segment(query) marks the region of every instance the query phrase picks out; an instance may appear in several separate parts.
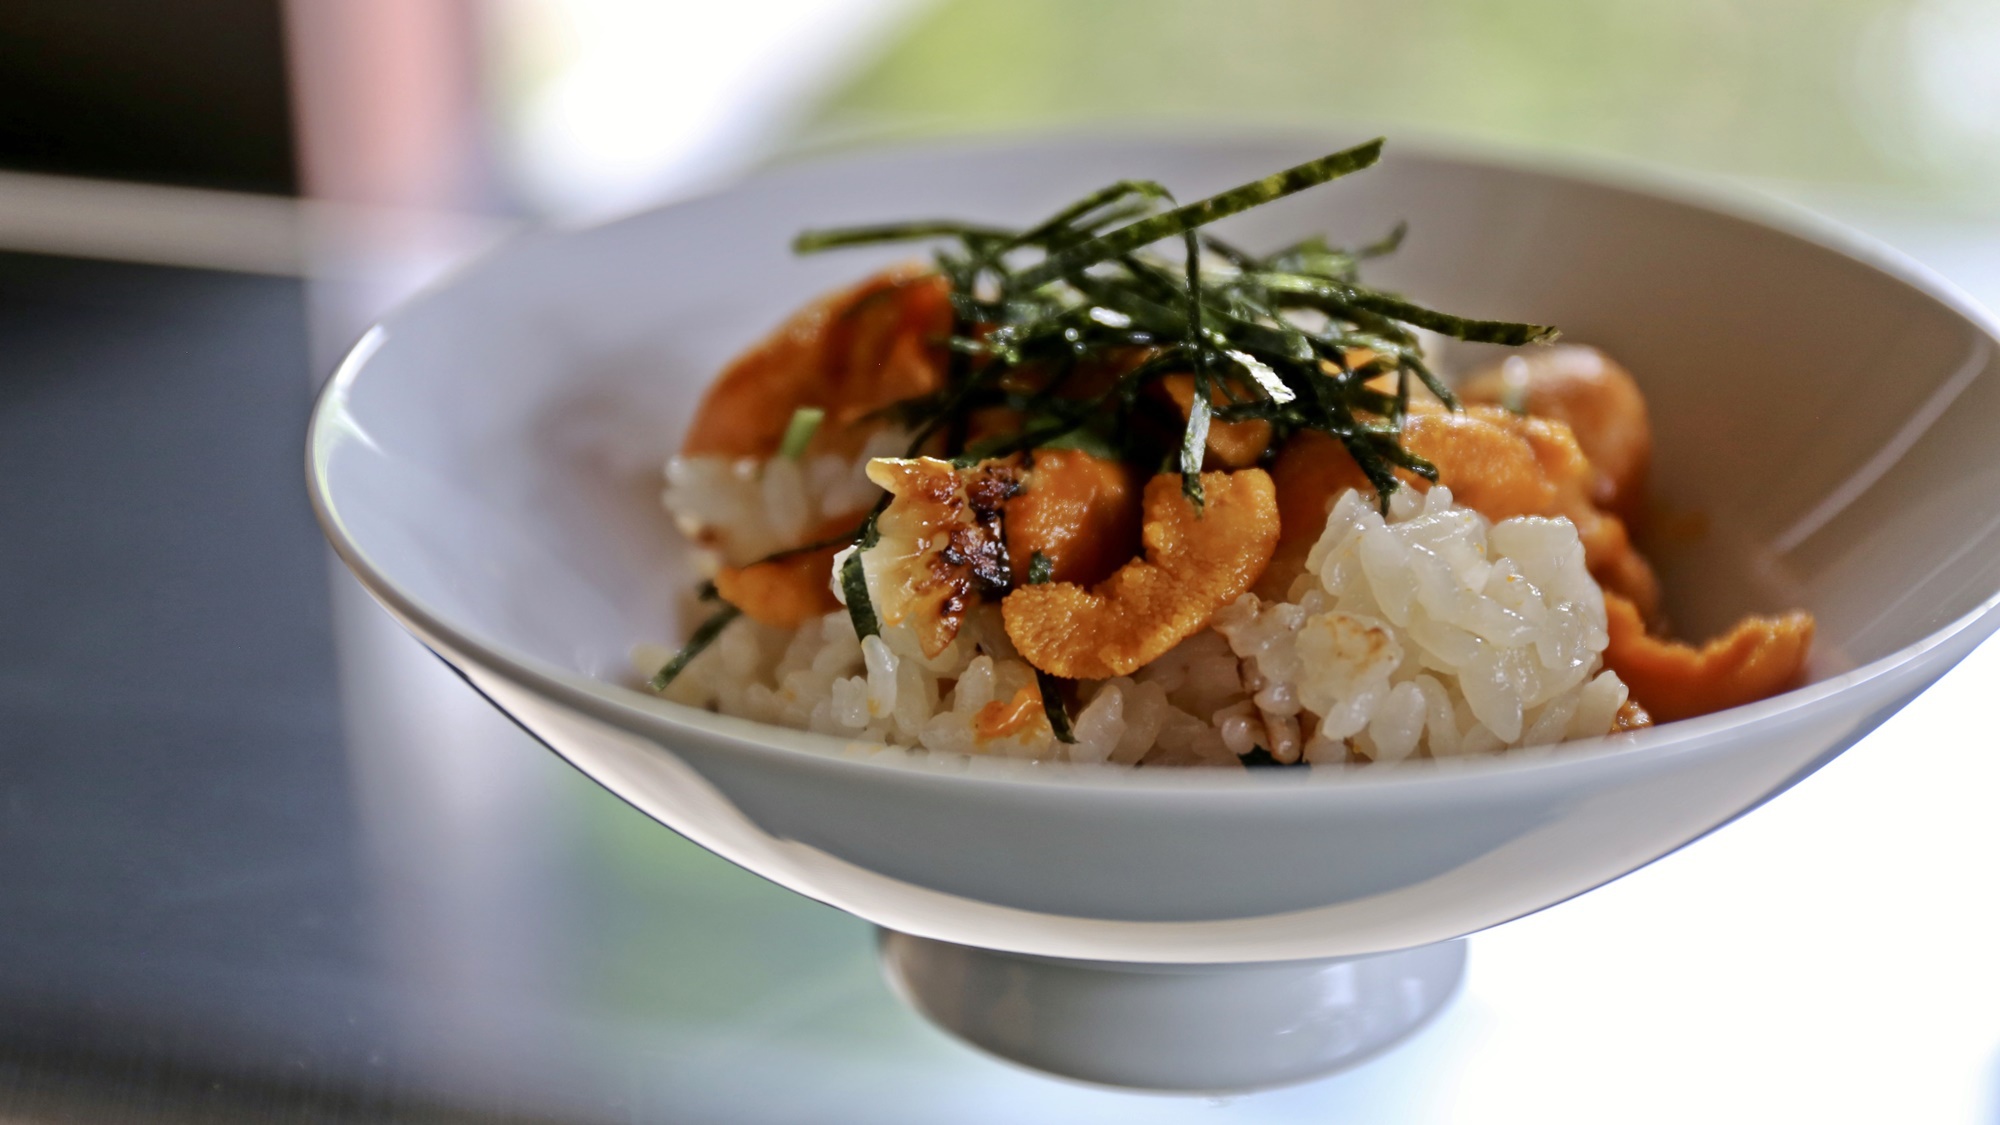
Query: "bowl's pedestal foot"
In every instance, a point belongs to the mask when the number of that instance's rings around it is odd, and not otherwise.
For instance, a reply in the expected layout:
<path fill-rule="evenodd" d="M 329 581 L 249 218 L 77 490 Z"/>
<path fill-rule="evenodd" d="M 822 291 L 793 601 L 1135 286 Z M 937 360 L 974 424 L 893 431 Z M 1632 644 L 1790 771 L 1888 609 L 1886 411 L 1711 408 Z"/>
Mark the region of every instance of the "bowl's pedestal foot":
<path fill-rule="evenodd" d="M 941 1028 L 1004 1059 L 1060 1076 L 1112 1086 L 1194 1092 L 1228 1092 L 1282 1085 L 1322 1076 L 1362 1061 L 1414 1031 L 1446 1003 L 1464 973 L 1465 940 L 1364 957 L 1246 964 L 1162 965 L 1070 960 L 984 950 L 882 930 L 879 953 L 885 974 L 902 997 Z"/>

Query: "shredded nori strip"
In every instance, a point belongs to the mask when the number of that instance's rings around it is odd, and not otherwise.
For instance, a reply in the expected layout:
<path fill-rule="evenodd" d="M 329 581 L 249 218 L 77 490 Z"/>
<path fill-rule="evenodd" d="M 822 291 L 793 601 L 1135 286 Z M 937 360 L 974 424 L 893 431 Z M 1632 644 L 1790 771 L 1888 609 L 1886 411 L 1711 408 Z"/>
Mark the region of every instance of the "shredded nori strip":
<path fill-rule="evenodd" d="M 863 639 L 880 634 L 879 622 L 867 590 L 865 573 L 859 549 L 848 556 L 842 568 L 841 577 L 842 590 L 857 637 Z"/>
<path fill-rule="evenodd" d="M 1066 744 L 1072 744 L 1076 742 L 1068 715 L 1060 695 L 1061 679 L 1036 667 L 1037 683 L 1046 716 L 1056 740 Z"/>
<path fill-rule="evenodd" d="M 685 668 L 720 635 L 724 628 L 742 613 L 737 606 L 723 603 L 722 607 L 696 630 L 684 647 L 657 672 L 647 684 L 654 693 L 664 691 Z"/>
<path fill-rule="evenodd" d="M 1279 761 L 1263 745 L 1255 745 L 1250 752 L 1240 756 L 1239 761 L 1247 768 L 1310 768 L 1309 764 L 1302 758 L 1295 762 L 1288 763 Z"/>
<path fill-rule="evenodd" d="M 884 224 L 816 231 L 804 231 L 795 237 L 792 248 L 795 253 L 803 254 L 849 246 L 895 241 L 911 241 L 942 236 L 1004 240 L 1012 236 L 1008 231 L 945 220 L 934 220 Z"/>
<path fill-rule="evenodd" d="M 1061 679 L 1036 667 L 1037 684 L 1045 714 L 1055 738 L 1066 745 L 1076 743 L 1069 717 L 1060 695 Z M 1029 585 L 1044 584 L 1052 580 L 1053 563 L 1044 553 L 1036 551 L 1031 554 L 1027 579 Z"/>
<path fill-rule="evenodd" d="M 852 540 L 855 549 L 848 554 L 840 573 L 841 591 L 858 639 L 879 635 L 880 623 L 868 590 L 862 553 L 879 542 L 878 518 L 887 508 L 894 496 L 885 492 L 865 519 Z"/>
<path fill-rule="evenodd" d="M 1312 160 L 1210 197 L 1124 226 L 1059 254 L 1019 276 L 1017 285 L 1031 289 L 1095 262 L 1126 253 L 1373 165 L 1378 159 L 1385 140 L 1379 137 L 1366 143 Z"/>
<path fill-rule="evenodd" d="M 754 561 L 750 565 L 754 566 L 765 563 L 782 561 L 831 547 L 842 547 L 854 544 L 865 532 L 867 525 L 865 521 L 851 531 L 827 538 L 773 552 Z"/>
<path fill-rule="evenodd" d="M 1179 459 L 1183 494 L 1199 513 L 1205 504 L 1200 474 L 1206 452 L 1211 416 L 1211 387 L 1208 376 L 1207 343 L 1203 333 L 1199 246 L 1195 232 L 1190 229 L 1184 232 L 1187 323 L 1187 349 L 1193 370 L 1193 389 Z"/>
<path fill-rule="evenodd" d="M 809 232 L 796 243 L 803 250 L 930 237 L 956 241 L 936 251 L 937 268 L 950 284 L 954 316 L 945 388 L 896 412 L 914 431 L 912 457 L 944 434 L 944 455 L 962 465 L 1053 444 L 1179 472 L 1190 501 L 1201 502 L 1199 467 L 1212 421 L 1262 420 L 1272 424 L 1272 449 L 1300 430 L 1317 430 L 1343 443 L 1385 506 L 1402 470 L 1434 480 L 1435 470 L 1399 443 L 1413 379 L 1454 410 L 1457 400 L 1422 360 L 1417 328 L 1478 342 L 1515 345 L 1552 341 L 1554 328 L 1445 314 L 1368 287 L 1358 279 L 1361 262 L 1395 251 L 1408 229 L 1402 224 L 1371 244 L 1342 249 L 1315 235 L 1260 256 L 1204 229 L 1216 220 L 1370 166 L 1382 152 L 1379 139 L 1319 158 L 1190 204 L 1152 211 L 1173 201 L 1166 188 L 1150 181 L 1121 181 L 1098 190 L 1017 233 L 988 225 L 940 220 Z M 1191 374 L 1197 390 L 1170 446 L 1162 443 L 1150 384 L 1175 372 Z M 1090 398 L 1066 397 L 1064 383 L 1084 363 L 1117 355 L 1121 349 L 1151 356 L 1119 376 L 1116 387 Z M 973 412 L 997 407 L 1021 413 L 1018 432 L 964 443 Z M 1178 236 L 1186 249 L 1180 270 L 1146 255 L 1144 247 Z M 1041 383 L 1039 391 L 1018 390 L 1016 373 Z M 1393 374 L 1393 394 L 1368 384 Z M 1039 259 L 1016 265 L 1014 256 L 1038 254 Z"/>

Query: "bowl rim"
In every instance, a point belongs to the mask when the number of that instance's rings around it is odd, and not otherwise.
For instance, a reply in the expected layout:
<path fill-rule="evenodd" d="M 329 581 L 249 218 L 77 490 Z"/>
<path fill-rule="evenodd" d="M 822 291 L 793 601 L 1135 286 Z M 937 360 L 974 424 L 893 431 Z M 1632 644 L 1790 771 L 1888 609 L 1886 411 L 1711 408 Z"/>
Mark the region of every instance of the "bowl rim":
<path fill-rule="evenodd" d="M 442 647 L 540 697 L 660 741 L 685 731 L 750 753 L 987 786 L 1157 794 L 1279 793 L 1401 790 L 1586 767 L 1615 768 L 1701 752 L 1723 733 L 1772 726 L 1914 665 L 1972 632 L 1972 645 L 2000 626 L 2000 591 L 1924 637 L 1873 661 L 1758 702 L 1632 732 L 1462 759 L 1299 770 L 1140 770 L 1107 764 L 1057 763 L 934 754 L 783 727 L 679 704 L 484 642 L 404 590 L 347 533 L 331 491 L 329 456 L 342 437 L 366 433 L 344 422 L 350 389 L 401 321 L 472 272 L 488 268 L 525 240 L 573 237 L 726 195 L 747 180 L 914 155 L 985 154 L 1117 141 L 1199 148 L 1325 144 L 1334 131 L 1152 129 L 1005 131 L 875 143 L 789 154 L 710 190 L 584 225 L 547 227 L 508 239 L 450 268 L 385 314 L 349 348 L 315 397 L 305 434 L 306 485 L 313 512 L 336 555 L 371 595 L 433 651 Z M 2000 349 L 2000 318 L 1954 284 L 1898 249 L 1795 203 L 1761 191 L 1627 158 L 1534 150 L 1405 131 L 1397 152 L 1435 163 L 1480 166 L 1593 187 L 1733 218 L 1838 255 L 1890 277 L 1948 309 Z"/>

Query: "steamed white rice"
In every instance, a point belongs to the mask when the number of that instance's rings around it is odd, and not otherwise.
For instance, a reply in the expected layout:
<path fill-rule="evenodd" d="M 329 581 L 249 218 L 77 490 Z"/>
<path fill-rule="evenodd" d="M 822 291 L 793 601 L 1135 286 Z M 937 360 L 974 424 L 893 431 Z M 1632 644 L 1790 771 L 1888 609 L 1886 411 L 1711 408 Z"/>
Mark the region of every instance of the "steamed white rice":
<path fill-rule="evenodd" d="M 1523 517 L 1492 523 L 1439 488 L 1397 491 L 1386 519 L 1358 492 L 1341 495 L 1287 600 L 1267 603 L 1248 593 L 1215 615 L 1212 625 L 1129 677 L 1079 684 L 1071 745 L 1057 741 L 1040 713 L 997 734 L 991 717 L 1034 696 L 1035 673 L 1008 641 L 995 604 L 974 608 L 954 642 L 927 658 L 907 624 L 859 641 L 844 609 L 790 631 L 739 618 L 668 687 L 666 697 L 692 706 L 839 737 L 950 753 L 1094 763 L 1235 766 L 1259 747 L 1279 762 L 1343 763 L 1477 755 L 1607 733 L 1628 695 L 1615 673 L 1600 670 L 1607 639 L 1603 594 L 1588 573 L 1575 529 L 1567 519 Z M 892 454 L 897 435 L 879 435 L 858 461 L 814 464 L 675 458 L 663 500 L 686 532 L 721 545 L 722 560 L 738 565 L 794 542 L 824 519 L 865 509 L 879 494 L 863 473 L 867 457 Z M 642 646 L 634 654 L 635 670 L 648 677 L 673 653 L 668 647 Z"/>

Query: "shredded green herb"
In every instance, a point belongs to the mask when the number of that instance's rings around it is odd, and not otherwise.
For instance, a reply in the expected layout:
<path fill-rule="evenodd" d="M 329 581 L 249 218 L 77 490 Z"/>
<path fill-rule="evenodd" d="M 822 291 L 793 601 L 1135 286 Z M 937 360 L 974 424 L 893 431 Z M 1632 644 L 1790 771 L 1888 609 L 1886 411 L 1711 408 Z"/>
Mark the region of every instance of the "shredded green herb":
<path fill-rule="evenodd" d="M 684 647 L 655 674 L 647 684 L 653 692 L 664 691 L 693 660 L 716 640 L 729 623 L 736 619 L 742 612 L 735 606 L 723 603 L 722 607 L 697 629 Z"/>
<path fill-rule="evenodd" d="M 797 461 L 802 457 L 825 417 L 825 410 L 815 407 L 800 407 L 795 410 L 788 423 L 779 447 L 779 455 L 789 460 Z"/>
<path fill-rule="evenodd" d="M 1053 563 L 1044 552 L 1037 550 L 1031 553 L 1027 576 L 1027 584 L 1032 585 L 1045 584 L 1053 578 Z"/>

